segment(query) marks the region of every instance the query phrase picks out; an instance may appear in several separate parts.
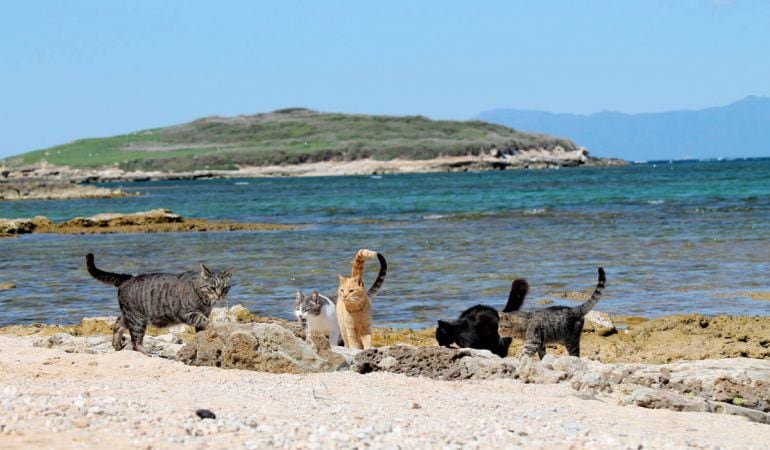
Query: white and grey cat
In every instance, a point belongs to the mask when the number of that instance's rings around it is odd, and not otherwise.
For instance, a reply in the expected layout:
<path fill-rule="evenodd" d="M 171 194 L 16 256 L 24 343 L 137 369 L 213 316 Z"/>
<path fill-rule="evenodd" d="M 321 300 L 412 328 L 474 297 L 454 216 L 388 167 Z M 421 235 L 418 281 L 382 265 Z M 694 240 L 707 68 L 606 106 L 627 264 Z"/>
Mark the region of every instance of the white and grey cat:
<path fill-rule="evenodd" d="M 331 345 L 341 345 L 340 332 L 336 310 L 336 302 L 314 290 L 307 298 L 297 289 L 294 309 L 294 313 L 297 318 L 299 323 L 306 332 L 306 338 L 309 338 L 313 331 L 317 331 L 322 333 L 328 337 Z"/>

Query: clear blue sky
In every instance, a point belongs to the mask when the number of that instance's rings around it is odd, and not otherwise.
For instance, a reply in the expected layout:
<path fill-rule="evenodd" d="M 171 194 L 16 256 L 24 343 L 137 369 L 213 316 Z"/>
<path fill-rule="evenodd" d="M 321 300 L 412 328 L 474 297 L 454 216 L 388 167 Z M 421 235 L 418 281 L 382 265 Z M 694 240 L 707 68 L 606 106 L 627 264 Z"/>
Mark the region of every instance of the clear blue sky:
<path fill-rule="evenodd" d="M 487 109 L 503 107 L 577 113 L 613 110 L 631 113 L 700 108 L 726 104 L 750 94 L 770 96 L 770 2 L 764 0 L 510 1 L 273 1 L 4 1 L 0 15 L 0 158 L 85 137 L 105 136 L 185 122 L 202 116 L 249 114 L 299 105 L 323 111 L 393 114 L 420 114 L 435 118 L 468 119 Z"/>

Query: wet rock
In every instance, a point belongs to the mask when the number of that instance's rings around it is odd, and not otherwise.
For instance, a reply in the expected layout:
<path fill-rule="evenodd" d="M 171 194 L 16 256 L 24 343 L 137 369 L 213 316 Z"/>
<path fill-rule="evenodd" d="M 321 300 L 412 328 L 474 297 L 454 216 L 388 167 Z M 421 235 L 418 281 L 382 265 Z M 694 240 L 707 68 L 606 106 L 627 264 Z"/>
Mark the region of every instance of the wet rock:
<path fill-rule="evenodd" d="M 103 213 L 88 217 L 77 217 L 62 223 L 62 227 L 112 227 L 172 223 L 178 223 L 183 221 L 181 216 L 166 209 L 157 209 L 148 211 L 129 214 L 113 213 Z"/>
<path fill-rule="evenodd" d="M 191 365 L 242 369 L 278 373 L 301 373 L 335 371 L 347 366 L 345 359 L 332 351 L 327 339 L 319 334 L 314 334 L 308 342 L 294 335 L 291 330 L 274 323 L 215 323 L 210 324 L 206 330 L 197 333 L 195 340 L 182 348 L 178 354 L 178 360 Z"/>
<path fill-rule="evenodd" d="M 36 227 L 32 219 L 20 218 L 22 219 L 0 219 L 0 234 L 10 234 L 14 235 L 32 233 Z"/>
<path fill-rule="evenodd" d="M 511 358 L 503 359 L 486 350 L 464 349 L 454 349 L 442 347 L 417 347 L 409 345 L 393 345 L 395 346 L 368 349 L 357 354 L 353 359 L 351 370 L 361 373 L 380 371 L 405 374 L 411 376 L 423 376 L 436 379 L 450 380 L 463 379 L 481 379 L 513 376 L 515 372 L 515 360 Z"/>
<path fill-rule="evenodd" d="M 12 283 L 0 283 L 0 291 L 12 289 L 16 288 L 16 284 Z"/>

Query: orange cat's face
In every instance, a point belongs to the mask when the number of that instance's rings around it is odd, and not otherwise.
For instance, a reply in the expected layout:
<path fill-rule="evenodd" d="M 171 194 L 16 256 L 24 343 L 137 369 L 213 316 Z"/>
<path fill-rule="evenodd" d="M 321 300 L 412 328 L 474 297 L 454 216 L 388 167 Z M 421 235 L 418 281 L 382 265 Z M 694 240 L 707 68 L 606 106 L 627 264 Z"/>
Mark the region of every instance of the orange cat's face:
<path fill-rule="evenodd" d="M 348 302 L 360 302 L 366 300 L 366 295 L 363 281 L 361 277 L 345 277 L 339 274 L 338 300 L 342 300 Z"/>

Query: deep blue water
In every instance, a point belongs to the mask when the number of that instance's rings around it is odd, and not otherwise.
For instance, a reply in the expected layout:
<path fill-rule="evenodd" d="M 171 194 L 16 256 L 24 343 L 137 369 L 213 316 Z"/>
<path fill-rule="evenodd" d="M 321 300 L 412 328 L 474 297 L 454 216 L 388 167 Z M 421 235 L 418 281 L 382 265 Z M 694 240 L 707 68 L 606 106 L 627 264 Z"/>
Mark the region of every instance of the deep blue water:
<path fill-rule="evenodd" d="M 308 178 L 177 181 L 112 184 L 143 195 L 139 197 L 61 201 L 0 202 L 0 217 L 10 218 L 46 215 L 56 221 L 105 212 L 132 212 L 164 207 L 186 216 L 239 221 L 259 221 L 305 225 L 296 231 L 59 236 L 32 235 L 0 240 L 0 282 L 15 282 L 18 288 L 0 292 L 0 324 L 39 322 L 77 322 L 82 316 L 113 315 L 118 312 L 115 290 L 89 277 L 84 268 L 84 253 L 94 251 L 98 267 L 121 272 L 183 271 L 195 269 L 201 260 L 218 269 L 232 265 L 237 269 L 229 304 L 240 303 L 262 314 L 290 318 L 295 288 L 334 293 L 338 273 L 347 274 L 355 251 L 364 246 L 384 253 L 390 268 L 382 291 L 375 299 L 374 317 L 378 325 L 425 326 L 440 318 L 451 318 L 478 302 L 503 306 L 513 277 L 527 277 L 532 288 L 525 307 L 538 307 L 537 300 L 552 299 L 557 304 L 575 305 L 558 294 L 590 288 L 596 283 L 596 266 L 607 269 L 608 287 L 597 309 L 614 314 L 653 316 L 692 312 L 708 314 L 769 314 L 770 302 L 752 299 L 752 294 L 770 293 L 770 160 L 631 165 L 625 167 L 467 173 Z M 376 261 L 367 266 L 368 284 L 376 276 Z"/>

